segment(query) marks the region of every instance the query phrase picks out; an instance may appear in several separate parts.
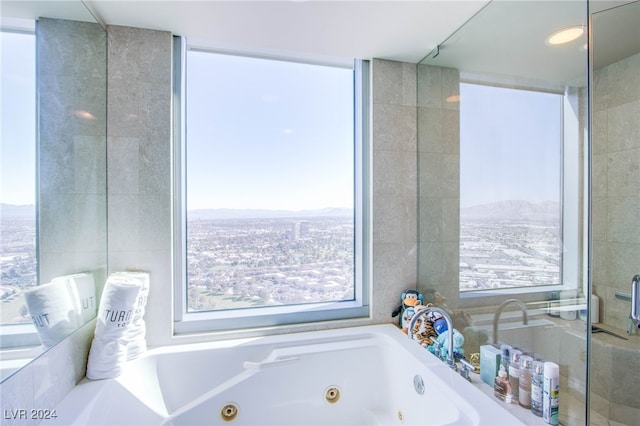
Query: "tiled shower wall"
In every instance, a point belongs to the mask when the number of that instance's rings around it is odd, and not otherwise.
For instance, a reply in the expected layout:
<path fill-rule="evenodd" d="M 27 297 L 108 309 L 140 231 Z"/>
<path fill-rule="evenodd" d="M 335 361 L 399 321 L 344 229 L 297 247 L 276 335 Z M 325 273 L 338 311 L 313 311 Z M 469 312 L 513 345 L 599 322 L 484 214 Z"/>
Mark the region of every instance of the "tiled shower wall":
<path fill-rule="evenodd" d="M 108 28 L 108 210 L 109 272 L 132 268 L 150 271 L 152 284 L 147 307 L 148 341 L 151 346 L 170 344 L 172 339 L 171 223 L 171 35 L 166 32 L 114 26 Z M 370 194 L 372 209 L 372 309 L 370 318 L 306 327 L 315 328 L 395 322 L 390 316 L 403 291 L 416 285 L 417 240 L 416 187 L 416 65 L 380 60 L 372 60 L 372 185 Z M 53 408 L 83 375 L 92 334 L 92 323 L 2 383 L 2 408 Z M 32 421 L 16 420 L 5 424 L 34 424 Z"/>
<path fill-rule="evenodd" d="M 640 258 L 640 199 L 638 191 L 640 184 L 640 106 L 640 53 L 595 71 L 593 81 L 592 164 L 592 274 L 593 292 L 600 297 L 600 322 L 626 331 L 631 302 L 614 297 L 616 292 L 630 293 L 632 276 L 640 273 L 638 262 Z"/>

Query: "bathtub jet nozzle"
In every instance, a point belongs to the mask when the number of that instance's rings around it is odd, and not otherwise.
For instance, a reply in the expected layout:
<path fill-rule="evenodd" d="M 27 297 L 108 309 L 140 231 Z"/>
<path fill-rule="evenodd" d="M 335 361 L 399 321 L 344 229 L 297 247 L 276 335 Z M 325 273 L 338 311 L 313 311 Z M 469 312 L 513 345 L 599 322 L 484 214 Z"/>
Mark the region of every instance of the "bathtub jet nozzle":
<path fill-rule="evenodd" d="M 228 402 L 222 409 L 220 413 L 220 415 L 223 421 L 228 422 L 235 420 L 239 412 L 239 408 L 238 407 L 235 403 L 231 402 Z"/>

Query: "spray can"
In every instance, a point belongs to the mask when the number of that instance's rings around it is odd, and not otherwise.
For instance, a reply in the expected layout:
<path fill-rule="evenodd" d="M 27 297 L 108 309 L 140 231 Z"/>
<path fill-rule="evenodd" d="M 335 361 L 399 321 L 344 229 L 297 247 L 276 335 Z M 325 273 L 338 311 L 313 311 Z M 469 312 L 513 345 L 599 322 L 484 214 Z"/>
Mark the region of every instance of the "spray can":
<path fill-rule="evenodd" d="M 543 420 L 547 423 L 553 425 L 557 425 L 559 421 L 558 417 L 559 401 L 559 366 L 552 362 L 544 362 L 543 385 Z"/>
<path fill-rule="evenodd" d="M 542 417 L 543 411 L 543 375 L 544 369 L 543 362 L 539 361 L 533 361 L 532 373 L 531 388 L 531 412 L 538 417 Z"/>

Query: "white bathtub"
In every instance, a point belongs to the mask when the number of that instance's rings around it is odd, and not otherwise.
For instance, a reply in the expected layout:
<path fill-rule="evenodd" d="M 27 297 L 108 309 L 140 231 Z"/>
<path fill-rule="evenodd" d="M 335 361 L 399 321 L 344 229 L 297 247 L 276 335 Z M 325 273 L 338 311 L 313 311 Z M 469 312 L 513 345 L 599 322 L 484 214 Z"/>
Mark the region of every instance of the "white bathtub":
<path fill-rule="evenodd" d="M 333 425 L 517 425 L 522 423 L 502 408 L 499 401 L 485 395 L 424 349 L 409 339 L 393 325 L 379 325 L 220 342 L 173 346 L 150 350 L 142 357 L 129 363 L 123 375 L 116 379 L 96 381 L 83 380 L 56 408 L 57 418 L 40 424 L 88 425 Z M 424 393 L 415 383 L 423 383 Z"/>

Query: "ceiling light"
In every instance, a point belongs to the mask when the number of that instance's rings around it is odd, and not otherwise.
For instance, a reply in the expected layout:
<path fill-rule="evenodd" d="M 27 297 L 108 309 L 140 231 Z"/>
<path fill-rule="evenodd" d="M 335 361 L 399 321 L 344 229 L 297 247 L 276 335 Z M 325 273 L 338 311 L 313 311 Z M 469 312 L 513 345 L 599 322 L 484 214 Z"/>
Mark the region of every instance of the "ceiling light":
<path fill-rule="evenodd" d="M 546 39 L 546 43 L 550 45 L 558 45 L 567 43 L 572 41 L 581 37 L 584 32 L 584 28 L 581 26 L 573 26 L 558 31 L 552 34 Z"/>
<path fill-rule="evenodd" d="M 445 101 L 449 103 L 455 103 L 460 101 L 460 95 L 453 95 L 448 97 L 447 97 Z"/>

